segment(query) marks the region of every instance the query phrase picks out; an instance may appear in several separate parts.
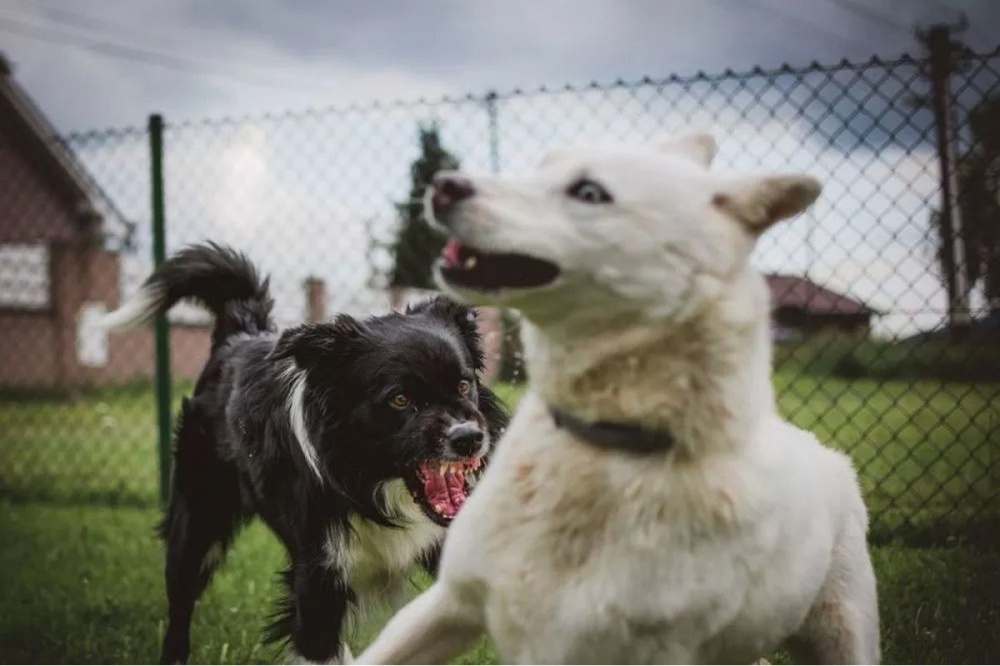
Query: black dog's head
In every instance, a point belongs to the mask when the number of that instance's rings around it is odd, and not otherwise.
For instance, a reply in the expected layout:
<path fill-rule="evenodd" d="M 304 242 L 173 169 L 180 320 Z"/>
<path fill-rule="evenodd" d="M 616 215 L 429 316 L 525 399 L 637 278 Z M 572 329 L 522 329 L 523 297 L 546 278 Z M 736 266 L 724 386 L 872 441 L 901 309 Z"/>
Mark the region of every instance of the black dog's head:
<path fill-rule="evenodd" d="M 453 519 L 477 480 L 507 421 L 506 411 L 495 395 L 479 381 L 483 358 L 474 311 L 440 296 L 406 311 L 359 321 L 343 314 L 332 323 L 308 324 L 285 331 L 270 354 L 273 359 L 291 358 L 306 375 L 305 404 L 324 479 L 350 500 L 358 512 L 383 524 L 393 520 L 378 500 L 378 489 L 385 481 L 402 478 L 414 499 L 431 519 L 444 526 Z"/>

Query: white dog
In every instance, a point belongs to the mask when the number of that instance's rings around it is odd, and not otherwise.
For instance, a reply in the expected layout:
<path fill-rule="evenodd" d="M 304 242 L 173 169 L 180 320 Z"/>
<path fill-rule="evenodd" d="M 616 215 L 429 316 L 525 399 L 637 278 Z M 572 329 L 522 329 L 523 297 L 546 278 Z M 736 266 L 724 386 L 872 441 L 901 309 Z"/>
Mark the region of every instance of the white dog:
<path fill-rule="evenodd" d="M 651 150 L 570 150 L 550 155 L 533 178 L 518 180 L 438 174 L 429 203 L 432 215 L 453 237 L 437 267 L 439 283 L 464 300 L 516 307 L 522 311 L 530 386 L 489 470 L 450 529 L 437 582 L 398 614 L 359 661 L 440 663 L 458 654 L 485 629 L 505 662 L 648 663 L 751 662 L 784 642 L 798 659 L 840 663 L 874 663 L 880 657 L 875 578 L 866 545 L 867 516 L 851 461 L 778 417 L 772 390 L 768 292 L 747 261 L 755 241 L 771 224 L 802 212 L 820 193 L 819 183 L 804 176 L 741 178 L 713 175 L 707 168 L 715 152 L 714 138 L 697 134 Z"/>

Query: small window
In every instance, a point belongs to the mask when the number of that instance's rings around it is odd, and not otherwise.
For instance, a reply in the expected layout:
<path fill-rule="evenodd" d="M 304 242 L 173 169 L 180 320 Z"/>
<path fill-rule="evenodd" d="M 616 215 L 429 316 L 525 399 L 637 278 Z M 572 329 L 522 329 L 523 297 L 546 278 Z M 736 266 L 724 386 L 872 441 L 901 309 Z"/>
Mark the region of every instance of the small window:
<path fill-rule="evenodd" d="M 40 244 L 0 244 L 0 308 L 33 309 L 41 310 L 50 307 L 49 253 L 47 246 Z"/>

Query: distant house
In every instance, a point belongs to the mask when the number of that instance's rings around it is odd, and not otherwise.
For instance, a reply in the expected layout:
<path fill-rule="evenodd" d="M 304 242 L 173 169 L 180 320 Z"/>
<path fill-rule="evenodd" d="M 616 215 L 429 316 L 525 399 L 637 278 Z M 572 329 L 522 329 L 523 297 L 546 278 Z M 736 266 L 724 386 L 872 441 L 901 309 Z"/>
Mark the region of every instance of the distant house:
<path fill-rule="evenodd" d="M 827 331 L 833 331 L 848 334 L 869 335 L 872 314 L 877 312 L 860 301 L 817 284 L 803 277 L 775 274 L 765 275 L 772 299 L 772 322 L 775 339 L 781 341 Z"/>
<path fill-rule="evenodd" d="M 83 386 L 107 384 L 153 375 L 152 334 L 147 329 L 108 336 L 93 325 L 97 316 L 119 304 L 120 268 L 119 249 L 128 245 L 132 227 L 93 181 L 75 155 L 57 137 L 53 127 L 13 77 L 9 63 L 0 54 L 0 390 L 69 391 Z M 183 351 L 174 355 L 174 369 L 180 376 L 193 376 L 207 356 L 209 336 L 205 326 L 176 327 L 172 332 L 172 347 Z"/>

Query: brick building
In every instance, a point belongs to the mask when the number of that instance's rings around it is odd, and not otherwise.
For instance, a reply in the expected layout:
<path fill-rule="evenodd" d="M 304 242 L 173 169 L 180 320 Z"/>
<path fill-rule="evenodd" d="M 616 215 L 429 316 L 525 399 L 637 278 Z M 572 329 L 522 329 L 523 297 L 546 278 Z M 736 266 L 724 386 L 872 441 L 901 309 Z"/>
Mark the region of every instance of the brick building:
<path fill-rule="evenodd" d="M 101 192 L 72 152 L 57 138 L 54 128 L 14 79 L 9 63 L 0 55 L 0 390 L 69 392 L 85 386 L 118 383 L 153 375 L 153 343 L 151 331 L 143 330 L 103 336 L 93 325 L 96 316 L 119 305 L 121 259 L 118 248 L 127 247 L 132 227 Z M 184 351 L 174 356 L 174 370 L 180 376 L 193 377 L 208 354 L 209 334 L 205 326 L 176 326 L 172 331 L 172 347 Z"/>
<path fill-rule="evenodd" d="M 151 378 L 154 373 L 154 343 L 151 329 L 109 333 L 95 325 L 98 316 L 120 305 L 124 256 L 134 228 L 96 184 L 74 153 L 58 138 L 54 128 L 14 78 L 8 62 L 0 54 L 0 391 L 69 393 L 82 388 L 117 384 Z M 195 378 L 209 355 L 211 320 L 202 313 L 182 309 L 171 316 L 171 364 L 174 378 Z M 327 295 L 324 281 L 308 277 L 302 286 L 306 297 L 304 317 L 312 322 L 327 318 Z M 482 323 L 490 375 L 496 371 L 500 343 L 498 312 L 486 309 Z M 401 306 L 400 295 L 383 293 L 366 295 L 374 299 L 365 309 L 373 312 Z M 427 295 L 413 293 L 410 299 Z"/>

